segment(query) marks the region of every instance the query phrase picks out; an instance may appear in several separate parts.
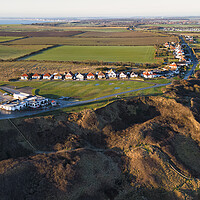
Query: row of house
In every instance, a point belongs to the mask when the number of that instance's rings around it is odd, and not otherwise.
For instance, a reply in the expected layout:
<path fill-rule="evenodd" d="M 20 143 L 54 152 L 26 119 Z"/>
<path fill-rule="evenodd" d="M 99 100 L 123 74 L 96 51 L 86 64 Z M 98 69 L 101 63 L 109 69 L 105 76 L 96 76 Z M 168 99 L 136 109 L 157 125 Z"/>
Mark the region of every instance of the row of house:
<path fill-rule="evenodd" d="M 70 70 L 70 72 L 64 74 L 64 75 L 57 73 L 50 75 L 52 74 L 47 73 L 43 75 L 40 75 L 36 73 L 30 78 L 33 80 L 41 80 L 39 79 L 48 80 L 53 80 L 51 79 L 58 80 L 84 80 L 101 79 L 118 78 L 122 79 L 127 78 L 133 78 L 138 77 L 138 74 L 134 73 L 135 72 L 128 73 L 122 72 L 118 73 L 111 69 L 111 70 L 105 73 L 101 72 L 101 71 L 96 73 L 96 74 L 90 72 L 85 74 L 79 73 L 73 74 Z M 24 74 L 21 76 L 21 80 L 28 80 L 29 78 L 30 77 L 26 74 Z"/>

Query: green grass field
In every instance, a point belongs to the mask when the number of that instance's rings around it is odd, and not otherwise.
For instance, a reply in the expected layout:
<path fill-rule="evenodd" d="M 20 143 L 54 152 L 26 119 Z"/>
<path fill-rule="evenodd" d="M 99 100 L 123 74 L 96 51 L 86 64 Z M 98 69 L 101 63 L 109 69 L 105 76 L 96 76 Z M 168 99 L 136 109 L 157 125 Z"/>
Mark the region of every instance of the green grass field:
<path fill-rule="evenodd" d="M 8 82 L 0 82 L 0 84 L 7 84 L 17 86 L 18 88 L 28 86 L 34 88 L 33 93 L 44 96 L 48 98 L 60 98 L 61 96 L 72 97 L 76 99 L 82 100 L 86 100 L 117 93 L 145 87 L 152 86 L 152 84 L 144 83 L 146 82 L 126 81 L 114 81 L 109 80 L 109 81 L 105 80 L 107 81 L 30 81 Z"/>
<path fill-rule="evenodd" d="M 154 58 L 155 47 L 151 46 L 134 46 L 130 47 L 126 46 L 62 46 L 60 47 L 54 48 L 43 52 L 43 53 L 27 58 L 26 60 L 44 60 L 65 61 L 86 61 L 91 60 L 95 61 L 116 62 L 125 62 L 146 63 L 153 63 L 158 61 Z"/>
<path fill-rule="evenodd" d="M 0 59 L 5 60 L 10 59 L 14 59 L 19 57 L 22 56 L 29 54 L 29 53 L 37 51 L 46 47 L 48 46 L 46 45 L 25 45 L 27 46 L 19 45 L 0 45 Z"/>
<path fill-rule="evenodd" d="M 12 40 L 22 38 L 20 37 L 16 37 L 4 36 L 0 36 L 0 42 L 3 42 Z"/>

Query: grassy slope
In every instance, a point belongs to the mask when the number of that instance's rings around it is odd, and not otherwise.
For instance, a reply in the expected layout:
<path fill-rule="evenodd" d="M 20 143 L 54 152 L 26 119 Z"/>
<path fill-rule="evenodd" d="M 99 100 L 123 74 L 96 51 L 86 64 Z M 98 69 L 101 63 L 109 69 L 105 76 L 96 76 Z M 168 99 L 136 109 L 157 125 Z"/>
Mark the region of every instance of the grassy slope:
<path fill-rule="evenodd" d="M 152 63 L 158 61 L 154 59 L 154 56 L 155 48 L 151 46 L 124 47 L 114 46 L 106 47 L 108 46 L 95 47 L 91 46 L 87 47 L 79 46 L 62 46 L 49 50 L 45 51 L 41 54 L 36 55 L 29 58 L 26 60 L 46 60 L 67 61 L 78 61 L 95 60 L 100 61 L 115 62 L 120 61 L 125 62 L 148 63 Z"/>
<path fill-rule="evenodd" d="M 44 45 L 24 45 L 26 46 L 20 45 L 10 45 L 12 46 L 4 45 L 0 45 L 0 59 L 6 60 L 7 59 L 12 59 L 17 58 L 24 55 L 28 54 L 32 52 L 37 51 L 46 47 L 48 46 Z"/>

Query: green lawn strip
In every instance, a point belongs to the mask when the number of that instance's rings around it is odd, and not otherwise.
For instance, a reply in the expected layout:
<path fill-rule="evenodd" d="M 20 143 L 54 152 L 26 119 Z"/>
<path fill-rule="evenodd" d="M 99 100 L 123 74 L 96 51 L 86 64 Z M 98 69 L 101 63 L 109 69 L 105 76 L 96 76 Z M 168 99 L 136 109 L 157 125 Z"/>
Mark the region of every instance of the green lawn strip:
<path fill-rule="evenodd" d="M 40 54 L 29 57 L 27 60 L 44 60 L 65 61 L 84 61 L 93 60 L 97 61 L 114 62 L 125 62 L 146 63 L 154 63 L 158 61 L 154 58 L 155 48 L 152 46 L 61 46 L 56 48 L 47 50 Z"/>
<path fill-rule="evenodd" d="M 28 86 L 37 89 L 37 94 L 44 96 L 48 98 L 59 98 L 62 96 L 70 97 L 81 100 L 86 100 L 100 97 L 108 95 L 113 94 L 119 93 L 124 91 L 128 91 L 145 87 L 149 87 L 153 85 L 144 82 L 128 81 L 112 81 L 108 80 L 110 81 L 29 81 L 9 82 L 5 82 L 10 85 L 17 86 L 17 88 Z"/>

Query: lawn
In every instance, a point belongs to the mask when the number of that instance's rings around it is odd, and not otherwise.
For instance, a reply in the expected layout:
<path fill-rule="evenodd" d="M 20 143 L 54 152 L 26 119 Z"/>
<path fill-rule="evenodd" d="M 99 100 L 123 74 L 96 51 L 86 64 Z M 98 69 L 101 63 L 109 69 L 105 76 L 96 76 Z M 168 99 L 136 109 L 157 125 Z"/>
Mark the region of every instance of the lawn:
<path fill-rule="evenodd" d="M 48 98 L 60 98 L 61 96 L 72 97 L 79 100 L 86 100 L 113 94 L 136 89 L 146 87 L 152 86 L 152 84 L 144 83 L 146 82 L 126 81 L 114 81 L 108 80 L 110 81 L 104 80 L 106 81 L 30 81 L 8 82 L 0 82 L 1 84 L 6 83 L 10 85 L 17 86 L 18 88 L 28 86 L 35 88 L 33 91 L 36 94 L 44 96 Z"/>
<path fill-rule="evenodd" d="M 3 42 L 17 39 L 21 38 L 22 37 L 18 37 L 4 36 L 0 36 L 0 42 Z"/>
<path fill-rule="evenodd" d="M 154 63 L 158 61 L 154 58 L 155 48 L 152 46 L 59 46 L 61 47 L 54 48 L 43 52 L 34 56 L 32 56 L 26 59 L 27 60 L 42 60 L 63 61 L 95 61 L 116 62 L 125 62 L 146 63 Z"/>
<path fill-rule="evenodd" d="M 19 57 L 22 56 L 29 54 L 29 53 L 37 51 L 46 47 L 48 46 L 44 45 L 25 45 L 27 46 L 21 45 L 0 45 L 0 59 L 6 60 L 9 59 L 14 59 Z"/>

